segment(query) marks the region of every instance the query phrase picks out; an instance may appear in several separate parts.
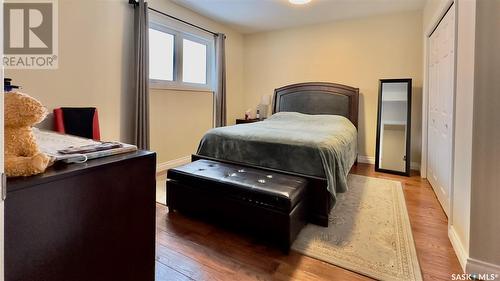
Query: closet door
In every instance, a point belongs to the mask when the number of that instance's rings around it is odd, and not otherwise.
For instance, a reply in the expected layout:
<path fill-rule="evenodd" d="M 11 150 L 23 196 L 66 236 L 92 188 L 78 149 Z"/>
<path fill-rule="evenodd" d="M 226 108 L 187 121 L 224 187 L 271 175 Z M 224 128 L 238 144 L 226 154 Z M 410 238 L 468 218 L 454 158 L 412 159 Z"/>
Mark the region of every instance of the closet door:
<path fill-rule="evenodd" d="M 428 75 L 429 82 L 428 135 L 428 179 L 432 186 L 447 216 L 450 208 L 452 159 L 454 100 L 454 88 L 455 56 L 454 52 L 455 40 L 455 11 L 453 5 L 448 11 L 436 29 L 431 35 L 429 39 L 429 49 L 430 53 Z"/>

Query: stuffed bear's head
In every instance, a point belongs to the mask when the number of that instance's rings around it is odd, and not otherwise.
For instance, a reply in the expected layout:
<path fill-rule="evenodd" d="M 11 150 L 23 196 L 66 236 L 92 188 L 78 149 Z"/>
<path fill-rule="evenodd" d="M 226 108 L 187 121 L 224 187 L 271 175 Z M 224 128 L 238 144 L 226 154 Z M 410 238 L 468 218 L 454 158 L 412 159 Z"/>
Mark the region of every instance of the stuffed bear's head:
<path fill-rule="evenodd" d="M 48 113 L 47 109 L 37 100 L 25 94 L 17 92 L 11 93 L 5 93 L 4 98 L 4 121 L 6 127 L 18 127 L 31 126 L 36 124 L 44 120 Z"/>

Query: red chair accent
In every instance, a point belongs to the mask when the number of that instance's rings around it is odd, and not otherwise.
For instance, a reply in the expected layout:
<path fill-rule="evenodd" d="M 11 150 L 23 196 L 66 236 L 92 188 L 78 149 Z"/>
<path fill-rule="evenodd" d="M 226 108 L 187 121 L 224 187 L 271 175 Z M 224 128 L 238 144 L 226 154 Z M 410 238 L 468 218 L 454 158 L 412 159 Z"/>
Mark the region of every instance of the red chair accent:
<path fill-rule="evenodd" d="M 65 134 L 70 134 L 87 138 L 91 138 L 98 141 L 100 140 L 100 130 L 98 117 L 98 113 L 96 108 L 75 108 L 63 107 L 61 108 L 57 108 L 53 110 L 54 116 L 54 127 L 55 131 Z"/>
<path fill-rule="evenodd" d="M 100 139 L 100 129 L 99 125 L 98 112 L 96 108 L 94 113 L 93 120 L 93 139 L 99 141 Z"/>
<path fill-rule="evenodd" d="M 65 134 L 64 122 L 63 113 L 61 108 L 57 108 L 53 110 L 54 116 L 54 130 L 60 133 Z"/>

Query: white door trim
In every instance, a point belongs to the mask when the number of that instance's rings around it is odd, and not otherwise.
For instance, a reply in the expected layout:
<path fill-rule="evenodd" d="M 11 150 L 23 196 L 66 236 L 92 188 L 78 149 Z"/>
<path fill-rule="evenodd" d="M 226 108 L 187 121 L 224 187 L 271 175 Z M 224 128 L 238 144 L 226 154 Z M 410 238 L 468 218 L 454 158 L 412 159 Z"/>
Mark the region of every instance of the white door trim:
<path fill-rule="evenodd" d="M 422 178 L 427 178 L 427 174 L 428 134 L 428 129 L 429 85 L 429 72 L 428 74 L 430 52 L 429 51 L 429 44 L 430 36 L 435 29 L 439 24 L 442 18 L 445 16 L 451 5 L 455 5 L 455 39 L 454 50 L 455 68 L 453 73 L 455 84 L 453 88 L 453 120 L 452 137 L 451 166 L 449 200 L 449 209 L 448 224 L 453 225 L 453 208 L 454 186 L 454 158 L 455 160 L 454 149 L 455 143 L 454 138 L 456 122 L 455 114 L 456 92 L 457 43 L 458 33 L 457 27 L 458 25 L 458 1 L 454 0 L 441 1 L 441 6 L 436 14 L 434 15 L 430 25 L 425 29 L 424 38 L 424 69 L 422 116 L 422 149 L 421 153 L 422 157 L 421 163 L 420 172 Z"/>
<path fill-rule="evenodd" d="M 429 55 L 429 38 L 432 33 L 446 13 L 451 5 L 454 4 L 455 0 L 447 0 L 442 2 L 441 1 L 441 6 L 436 14 L 432 17 L 431 24 L 424 29 L 423 39 L 424 45 L 424 52 L 423 56 L 424 60 L 423 75 L 424 79 L 423 80 L 422 120 L 422 144 L 421 157 L 420 174 L 422 178 L 427 178 L 427 159 L 428 131 L 427 133 L 428 125 L 428 102 L 429 98 L 428 79 Z M 455 31 L 456 29 L 456 24 L 457 20 L 455 22 Z M 455 45 L 455 55 L 456 53 L 456 43 Z M 457 12 L 457 9 L 455 9 L 455 13 Z M 457 18 L 455 14 L 455 20 Z"/>
<path fill-rule="evenodd" d="M 458 0 L 447 0 L 442 2 L 430 25 L 424 28 L 424 69 L 422 116 L 422 148 L 421 173 L 421 178 L 427 178 L 428 158 L 427 160 L 428 140 L 428 122 L 429 90 L 428 84 L 429 52 L 429 38 L 432 33 L 446 13 L 451 5 L 455 5 L 455 45 L 454 43 L 455 68 L 453 73 L 455 84 L 453 88 L 453 118 L 452 141 L 451 170 L 450 193 L 448 225 L 448 235 L 457 256 L 464 271 L 467 269 L 467 273 L 472 268 L 479 269 L 478 262 L 472 262 L 468 255 L 467 245 L 463 245 L 458 236 L 453 225 L 454 196 L 455 150 L 455 133 L 457 125 L 456 122 L 456 95 L 457 91 L 456 87 L 457 79 L 457 61 L 458 23 L 459 19 L 458 12 L 461 7 Z M 485 269 L 484 266 L 480 268 Z"/>

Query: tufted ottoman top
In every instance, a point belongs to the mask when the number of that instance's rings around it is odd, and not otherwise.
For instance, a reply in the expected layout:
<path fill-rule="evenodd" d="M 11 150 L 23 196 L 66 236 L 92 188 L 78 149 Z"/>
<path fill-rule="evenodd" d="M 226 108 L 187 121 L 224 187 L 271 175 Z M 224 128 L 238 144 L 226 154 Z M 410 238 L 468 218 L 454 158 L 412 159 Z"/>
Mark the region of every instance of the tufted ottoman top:
<path fill-rule="evenodd" d="M 197 188 L 220 193 L 226 195 L 242 200 L 269 207 L 289 211 L 305 197 L 305 190 L 307 183 L 306 179 L 299 177 L 247 167 L 207 160 L 198 160 L 191 163 L 175 168 L 169 170 L 167 176 L 169 180 L 175 180 L 187 185 Z"/>

